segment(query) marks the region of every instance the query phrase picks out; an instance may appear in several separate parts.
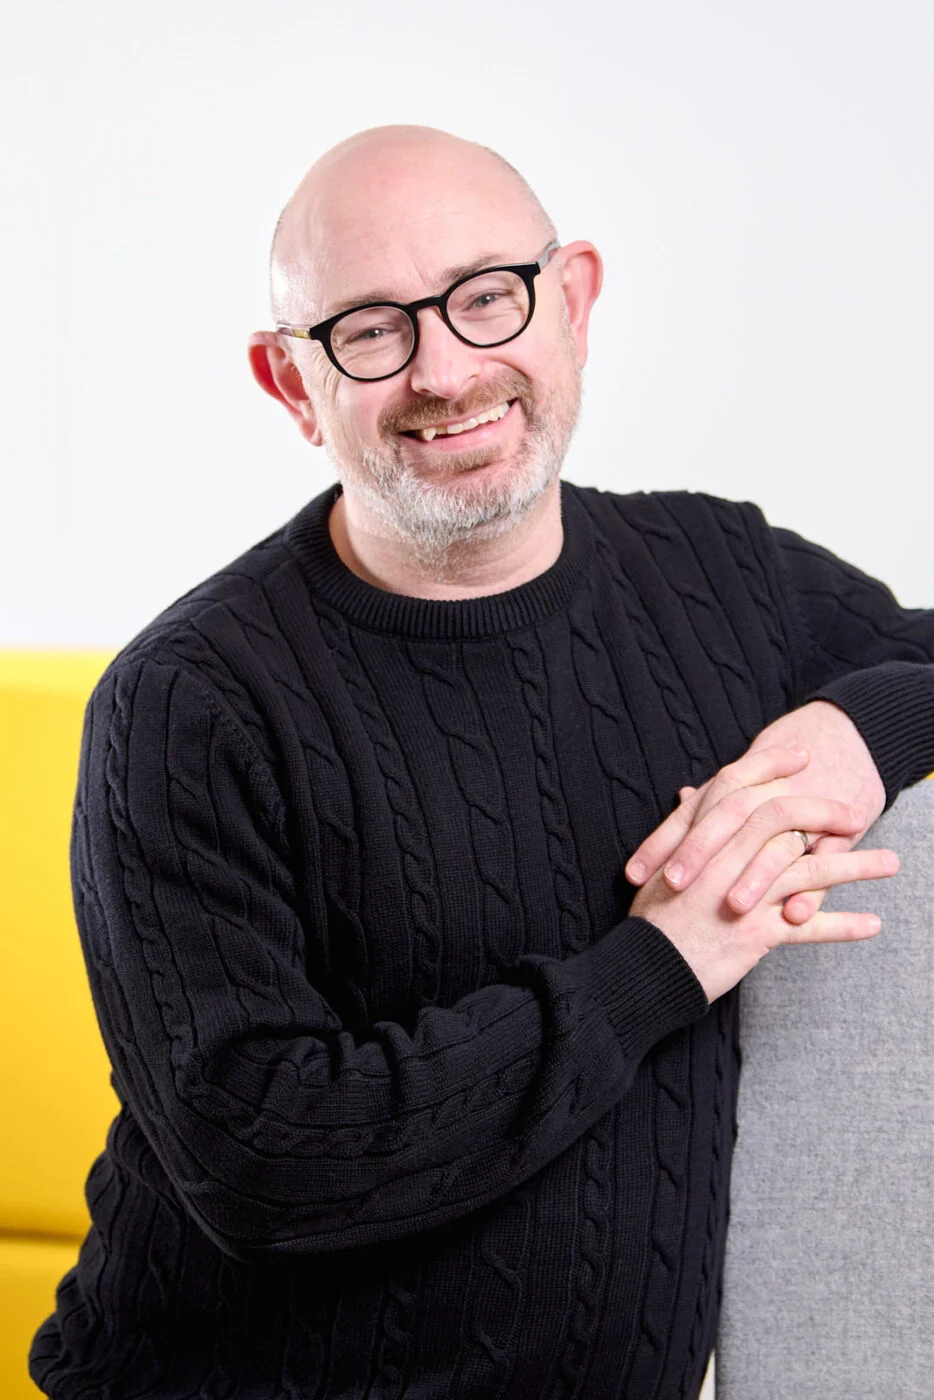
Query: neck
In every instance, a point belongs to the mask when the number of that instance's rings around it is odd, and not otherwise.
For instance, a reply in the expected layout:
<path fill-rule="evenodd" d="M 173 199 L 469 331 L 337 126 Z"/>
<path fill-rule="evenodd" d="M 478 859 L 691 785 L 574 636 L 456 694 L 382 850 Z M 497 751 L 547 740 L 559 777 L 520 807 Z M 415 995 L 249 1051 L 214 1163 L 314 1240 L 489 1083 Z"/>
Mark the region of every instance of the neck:
<path fill-rule="evenodd" d="M 331 510 L 328 525 L 332 543 L 343 564 L 365 582 L 387 591 L 423 599 L 453 600 L 485 596 L 512 590 L 545 572 L 559 559 L 564 538 L 560 510 L 560 479 L 552 481 L 532 508 L 509 529 L 484 539 L 482 532 L 427 560 L 417 556 L 405 541 L 388 533 L 383 522 L 375 518 L 358 496 L 343 490 Z"/>

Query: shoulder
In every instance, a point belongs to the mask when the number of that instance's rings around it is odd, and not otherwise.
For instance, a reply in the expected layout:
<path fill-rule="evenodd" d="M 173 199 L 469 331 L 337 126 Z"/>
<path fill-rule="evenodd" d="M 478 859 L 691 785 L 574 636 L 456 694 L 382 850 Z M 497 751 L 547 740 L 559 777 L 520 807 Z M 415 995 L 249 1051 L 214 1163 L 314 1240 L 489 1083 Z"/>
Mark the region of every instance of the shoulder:
<path fill-rule="evenodd" d="M 566 483 L 569 495 L 585 509 L 595 525 L 606 534 L 617 539 L 632 538 L 633 533 L 643 536 L 649 542 L 656 540 L 692 547 L 715 538 L 742 554 L 751 547 L 761 548 L 763 541 L 771 539 L 771 532 L 762 510 L 752 502 L 730 500 L 706 493 L 683 490 L 620 493 Z"/>
<path fill-rule="evenodd" d="M 308 505 L 292 520 L 180 596 L 150 622 L 116 655 L 99 682 L 98 692 L 110 689 L 121 679 L 131 678 L 135 687 L 141 676 L 169 671 L 185 677 L 186 689 L 201 694 L 207 704 L 224 710 L 247 730 L 254 730 L 258 720 L 256 702 L 264 674 L 275 673 L 290 654 L 297 618 L 309 619 L 307 580 L 291 543 L 296 528 L 308 515 L 324 510 L 327 491 Z"/>
<path fill-rule="evenodd" d="M 589 514 L 603 543 L 604 558 L 629 578 L 643 604 L 656 611 L 674 598 L 686 606 L 699 608 L 720 627 L 729 623 L 736 629 L 764 626 L 777 649 L 783 651 L 783 640 L 794 627 L 787 604 L 784 566 L 776 539 L 761 509 L 752 502 L 733 501 L 706 493 L 686 491 L 639 492 L 624 495 L 592 488 L 574 488 L 575 497 Z"/>

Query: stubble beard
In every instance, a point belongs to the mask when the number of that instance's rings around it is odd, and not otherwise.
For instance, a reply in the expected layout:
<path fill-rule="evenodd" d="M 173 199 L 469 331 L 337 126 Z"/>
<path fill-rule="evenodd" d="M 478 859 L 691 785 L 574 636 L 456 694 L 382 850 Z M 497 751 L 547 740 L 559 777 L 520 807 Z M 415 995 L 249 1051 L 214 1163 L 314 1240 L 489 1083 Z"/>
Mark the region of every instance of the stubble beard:
<path fill-rule="evenodd" d="M 403 544 L 419 563 L 435 565 L 458 554 L 467 541 L 489 540 L 507 532 L 527 515 L 560 473 L 579 415 L 581 399 L 581 370 L 569 335 L 563 348 L 567 362 L 564 374 L 557 375 L 548 397 L 537 403 L 529 380 L 515 372 L 497 383 L 490 400 L 517 399 L 510 412 L 523 411 L 526 430 L 508 462 L 501 463 L 490 473 L 474 477 L 473 472 L 495 462 L 498 449 L 490 447 L 441 456 L 432 474 L 416 471 L 397 432 L 386 432 L 386 448 L 354 451 L 330 438 L 328 452 L 343 487 L 353 491 L 390 537 Z M 449 417 L 462 417 L 461 411 L 450 411 Z"/>

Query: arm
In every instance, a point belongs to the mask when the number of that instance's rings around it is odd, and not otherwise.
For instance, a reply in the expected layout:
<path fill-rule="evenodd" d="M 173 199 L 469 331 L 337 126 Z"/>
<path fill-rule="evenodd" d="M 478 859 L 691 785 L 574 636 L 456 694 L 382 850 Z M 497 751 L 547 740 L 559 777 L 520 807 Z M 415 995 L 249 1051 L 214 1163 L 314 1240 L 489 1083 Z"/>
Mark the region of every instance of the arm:
<path fill-rule="evenodd" d="M 934 768 L 934 611 L 902 609 L 887 587 L 791 532 L 772 529 L 762 544 L 777 551 L 780 575 L 796 626 L 791 645 L 800 667 L 800 692 L 808 701 L 767 727 L 753 742 L 745 757 L 724 769 L 697 791 L 685 789 L 681 806 L 634 852 L 626 871 L 632 883 L 641 884 L 664 865 L 672 888 L 686 888 L 706 863 L 762 804 L 788 796 L 821 795 L 844 801 L 855 810 L 851 835 L 811 833 L 821 851 L 845 850 L 857 842 L 898 792 Z M 768 829 L 762 846 L 727 898 L 738 913 L 760 898 L 780 871 L 802 854 L 799 838 L 791 833 L 778 837 Z M 788 902 L 787 916 L 797 922 L 808 918 L 819 905 L 820 897 L 814 893 Z M 787 750 L 799 744 L 807 751 L 797 758 Z"/>
<path fill-rule="evenodd" d="M 144 660 L 110 674 L 92 698 L 86 724 L 72 847 L 76 909 L 96 1007 L 118 1086 L 188 1212 L 221 1247 L 238 1257 L 342 1249 L 381 1242 L 449 1221 L 507 1193 L 560 1153 L 624 1096 L 642 1057 L 657 1040 L 705 1013 L 708 1002 L 690 967 L 657 928 L 637 917 L 626 918 L 589 949 L 564 961 L 526 957 L 509 981 L 483 988 L 448 1008 L 428 1008 L 410 1025 L 376 1023 L 354 1038 L 317 986 L 316 968 L 306 966 L 315 910 L 299 910 L 291 873 L 286 816 L 274 777 L 233 718 L 203 683 L 175 665 Z"/>
<path fill-rule="evenodd" d="M 900 791 L 925 777 L 934 767 L 934 609 L 903 609 L 885 585 L 788 530 L 772 530 L 800 621 L 797 646 L 802 657 L 802 689 L 809 700 L 828 700 L 847 714 L 864 741 L 884 785 L 886 807 L 890 806 Z"/>

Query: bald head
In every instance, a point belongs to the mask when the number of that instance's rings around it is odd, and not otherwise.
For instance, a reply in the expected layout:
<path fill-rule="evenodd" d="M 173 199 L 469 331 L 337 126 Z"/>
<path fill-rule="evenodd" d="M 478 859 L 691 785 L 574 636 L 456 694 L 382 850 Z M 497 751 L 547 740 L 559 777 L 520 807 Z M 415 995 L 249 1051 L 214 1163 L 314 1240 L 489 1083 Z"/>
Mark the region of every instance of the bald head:
<path fill-rule="evenodd" d="M 511 165 L 491 149 L 432 128 L 415 126 L 385 126 L 361 132 L 331 149 L 310 169 L 278 219 L 271 255 L 271 298 L 273 315 L 278 323 L 309 324 L 327 315 L 330 289 L 356 276 L 361 297 L 370 289 L 380 297 L 393 289 L 379 286 L 380 273 L 403 275 L 417 262 L 425 263 L 436 249 L 440 267 L 458 261 L 451 247 L 459 235 L 502 242 L 506 255 L 530 257 L 556 237 L 554 227 L 528 183 Z"/>

